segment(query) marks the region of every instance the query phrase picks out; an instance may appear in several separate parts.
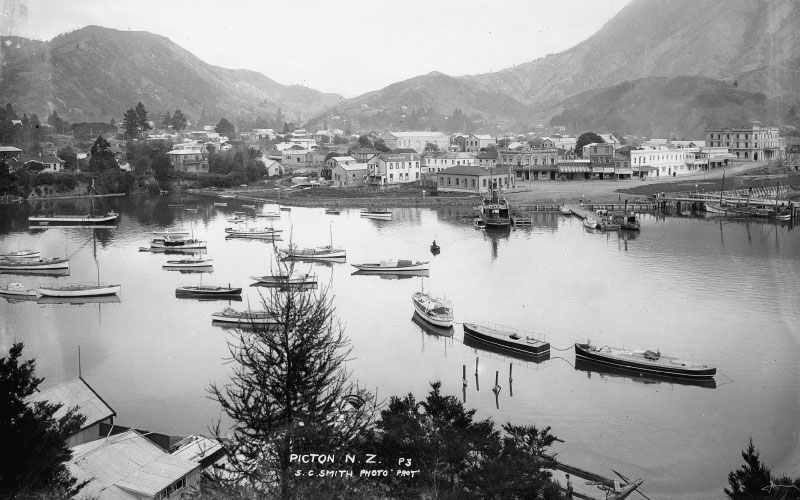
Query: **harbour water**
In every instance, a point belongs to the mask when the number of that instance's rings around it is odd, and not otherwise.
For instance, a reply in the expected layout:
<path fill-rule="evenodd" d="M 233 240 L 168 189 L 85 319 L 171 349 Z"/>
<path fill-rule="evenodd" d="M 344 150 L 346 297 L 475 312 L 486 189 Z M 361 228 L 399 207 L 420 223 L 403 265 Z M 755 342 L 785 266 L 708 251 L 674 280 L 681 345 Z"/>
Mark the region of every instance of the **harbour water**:
<path fill-rule="evenodd" d="M 495 422 L 548 426 L 563 441 L 554 449 L 564 461 L 611 476 L 613 468 L 632 478 L 644 477 L 646 489 L 661 498 L 722 498 L 728 472 L 742 465 L 740 453 L 751 435 L 764 461 L 777 472 L 790 471 L 799 476 L 800 347 L 800 232 L 787 223 L 642 215 L 642 233 L 593 233 L 578 220 L 553 213 L 535 213 L 532 226 L 498 233 L 473 228 L 471 207 L 393 209 L 389 221 L 363 219 L 355 208 L 327 216 L 322 208 L 293 208 L 271 223 L 284 232 L 278 247 L 285 247 L 290 237 L 299 246 L 337 245 L 347 248 L 346 264 L 299 263 L 297 270 L 317 273 L 321 287 L 329 287 L 337 315 L 354 349 L 347 367 L 360 384 L 376 390 L 380 399 L 411 392 L 422 399 L 432 381 L 441 380 L 443 392 L 457 396 Z M 163 197 L 110 199 L 109 206 L 123 215 L 117 229 L 96 229 L 96 261 L 92 228 L 28 230 L 26 206 L 3 207 L 0 216 L 0 251 L 35 249 L 47 257 L 70 256 L 69 277 L 0 274 L 0 286 L 17 281 L 31 287 L 44 283 L 97 280 L 122 284 L 120 300 L 114 303 L 46 304 L 0 300 L 0 349 L 5 353 L 14 341 L 25 342 L 24 355 L 34 357 L 45 388 L 77 376 L 80 345 L 82 375 L 116 412 L 118 424 L 176 435 L 205 432 L 220 415 L 219 405 L 207 397 L 210 382 L 224 383 L 232 367 L 226 364 L 229 331 L 212 325 L 210 316 L 228 303 L 175 298 L 175 287 L 186 282 L 243 286 L 242 302 L 231 302 L 233 308 L 259 307 L 259 288 L 250 287 L 250 275 L 268 274 L 275 261 L 271 242 L 224 239 L 227 220 L 243 202 L 228 200 L 228 207 L 214 207 L 213 198 Z M 649 349 L 718 368 L 715 387 L 687 385 L 576 366 L 571 345 L 589 339 L 594 344 Z M 550 359 L 535 363 L 464 345 L 462 322 L 492 322 L 544 334 L 553 347 Z M 190 229 L 195 237 L 209 241 L 207 255 L 215 260 L 212 273 L 183 273 L 161 269 L 168 256 L 139 251 L 158 229 Z M 432 336 L 412 320 L 411 293 L 424 288 L 453 302 L 456 323 L 454 337 Z M 430 260 L 430 277 L 401 279 L 354 275 L 352 264 L 389 258 Z M 254 219 L 247 210 L 251 226 L 270 225 L 270 219 Z M 429 254 L 433 239 L 442 247 L 439 256 Z M 491 391 L 498 371 L 501 389 L 497 396 Z M 462 392 L 462 368 L 466 365 L 468 384 Z M 258 206 L 257 210 L 277 211 L 277 206 Z"/>

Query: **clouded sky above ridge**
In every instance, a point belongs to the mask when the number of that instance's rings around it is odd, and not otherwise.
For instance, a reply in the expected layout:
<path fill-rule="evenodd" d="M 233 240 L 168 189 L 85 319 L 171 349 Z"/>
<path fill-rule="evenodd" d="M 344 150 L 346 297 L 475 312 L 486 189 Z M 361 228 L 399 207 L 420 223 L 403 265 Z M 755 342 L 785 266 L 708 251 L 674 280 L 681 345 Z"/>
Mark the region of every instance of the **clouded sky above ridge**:
<path fill-rule="evenodd" d="M 402 0 L 278 1 L 236 0 L 222 1 L 142 0 L 127 2 L 116 0 L 0 0 L 3 7 L 2 34 L 8 34 L 13 21 L 13 34 L 47 40 L 61 33 L 92 25 L 124 30 L 145 31 L 164 36 L 211 64 L 223 67 L 256 70 L 283 84 L 299 84 L 321 91 L 339 93 L 349 98 L 393 83 L 436 70 L 454 76 L 497 71 L 565 50 L 588 38 L 631 0 L 521 0 L 495 1 L 473 0 Z M 9 19 L 9 4 L 28 3 L 28 18 Z"/>

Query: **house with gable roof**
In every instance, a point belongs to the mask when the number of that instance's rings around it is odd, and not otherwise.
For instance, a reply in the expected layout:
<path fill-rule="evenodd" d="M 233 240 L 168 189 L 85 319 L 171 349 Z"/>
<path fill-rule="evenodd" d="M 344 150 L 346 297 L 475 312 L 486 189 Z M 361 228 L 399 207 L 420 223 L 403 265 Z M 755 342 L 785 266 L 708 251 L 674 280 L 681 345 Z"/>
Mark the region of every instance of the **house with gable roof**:
<path fill-rule="evenodd" d="M 68 470 L 79 482 L 88 481 L 87 485 L 80 492 L 81 497 L 92 498 L 96 500 L 155 500 L 178 499 L 199 487 L 201 463 L 167 453 L 136 431 L 130 430 L 123 433 L 110 436 L 77 446 L 72 448 L 72 457 L 67 464 Z"/>
<path fill-rule="evenodd" d="M 376 162 L 371 160 L 368 164 L 367 184 L 375 186 L 383 186 L 413 182 L 420 179 L 421 171 L 421 163 L 419 154 L 411 153 L 385 153 L 378 156 Z"/>

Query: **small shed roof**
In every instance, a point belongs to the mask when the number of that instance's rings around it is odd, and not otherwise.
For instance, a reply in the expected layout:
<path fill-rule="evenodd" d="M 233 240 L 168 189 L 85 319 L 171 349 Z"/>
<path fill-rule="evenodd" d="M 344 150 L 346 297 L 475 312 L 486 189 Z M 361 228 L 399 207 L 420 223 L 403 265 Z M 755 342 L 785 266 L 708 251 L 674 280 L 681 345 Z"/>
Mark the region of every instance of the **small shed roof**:
<path fill-rule="evenodd" d="M 72 380 L 31 395 L 26 398 L 28 405 L 41 401 L 47 401 L 51 403 L 59 403 L 63 406 L 54 414 L 54 418 L 58 419 L 65 415 L 70 408 L 77 406 L 80 413 L 86 417 L 83 428 L 87 428 L 110 417 L 116 416 L 115 411 L 79 376 L 78 378 Z"/>

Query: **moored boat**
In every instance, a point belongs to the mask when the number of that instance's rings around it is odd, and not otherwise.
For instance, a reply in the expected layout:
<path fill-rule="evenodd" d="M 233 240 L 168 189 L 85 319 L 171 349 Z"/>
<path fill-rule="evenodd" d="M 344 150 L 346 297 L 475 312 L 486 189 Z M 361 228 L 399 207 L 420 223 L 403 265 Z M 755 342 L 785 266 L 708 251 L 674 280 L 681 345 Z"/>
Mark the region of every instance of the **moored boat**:
<path fill-rule="evenodd" d="M 29 271 L 38 270 L 54 270 L 69 269 L 69 261 L 65 258 L 55 258 L 45 259 L 40 258 L 36 259 L 0 259 L 0 270 L 8 270 L 12 271 L 19 270 Z"/>
<path fill-rule="evenodd" d="M 227 202 L 214 202 L 214 206 L 223 207 L 227 207 Z"/>
<path fill-rule="evenodd" d="M 39 251 L 27 250 L 22 250 L 18 251 L 9 252 L 4 254 L 0 254 L 0 260 L 5 259 L 37 259 L 41 257 L 41 253 Z"/>
<path fill-rule="evenodd" d="M 694 379 L 706 379 L 713 378 L 716 373 L 716 368 L 705 365 L 699 365 L 661 354 L 660 351 L 642 350 L 630 350 L 614 348 L 607 346 L 600 347 L 594 346 L 587 342 L 586 344 L 574 344 L 576 358 L 629 370 L 667 377 Z"/>
<path fill-rule="evenodd" d="M 584 227 L 591 229 L 596 229 L 600 226 L 599 222 L 595 219 L 591 217 L 587 217 L 587 218 L 583 220 L 583 223 Z"/>
<path fill-rule="evenodd" d="M 464 323 L 463 326 L 465 338 L 470 337 L 478 341 L 514 352 L 528 355 L 539 356 L 549 355 L 550 351 L 550 344 L 547 342 L 531 333 L 505 327 L 495 327 L 470 323 Z"/>
<path fill-rule="evenodd" d="M 630 213 L 619 216 L 620 229 L 625 230 L 632 230 L 636 231 L 640 230 L 640 223 L 638 217 L 634 214 Z"/>
<path fill-rule="evenodd" d="M 303 248 L 291 247 L 283 251 L 284 257 L 291 259 L 307 259 L 312 260 L 319 259 L 323 260 L 328 259 L 342 259 L 346 257 L 346 250 L 342 248 L 337 248 L 329 245 L 315 248 Z"/>
<path fill-rule="evenodd" d="M 560 207 L 559 205 L 559 212 L 561 215 L 570 216 L 572 215 L 572 210 L 566 206 L 565 205 L 561 205 Z"/>
<path fill-rule="evenodd" d="M 202 249 L 206 248 L 206 241 L 204 241 L 192 238 L 170 237 L 159 237 L 153 239 L 150 243 L 150 249 Z"/>
<path fill-rule="evenodd" d="M 202 297 L 216 298 L 237 297 L 241 295 L 242 289 L 241 287 L 235 288 L 230 286 L 228 283 L 228 287 L 216 285 L 207 285 L 200 284 L 196 285 L 189 285 L 179 286 L 175 291 L 175 295 L 178 297 L 193 297 L 204 298 Z"/>
<path fill-rule="evenodd" d="M 201 258 L 197 259 L 183 259 L 169 260 L 162 266 L 165 268 L 186 268 L 209 267 L 213 267 L 213 259 L 207 258 Z"/>
<path fill-rule="evenodd" d="M 43 297 L 88 297 L 119 294 L 122 286 L 117 284 L 93 283 L 69 283 L 67 284 L 51 284 L 43 285 L 38 288 L 38 293 Z"/>
<path fill-rule="evenodd" d="M 288 275 L 272 275 L 250 276 L 250 279 L 254 280 L 259 285 L 308 285 L 317 283 L 317 277 L 315 274 L 307 273 L 293 273 Z"/>
<path fill-rule="evenodd" d="M 95 215 L 91 214 L 81 215 L 53 215 L 49 216 L 45 215 L 33 215 L 28 218 L 30 226 L 84 226 L 107 225 L 112 225 L 117 223 L 120 215 L 112 211 L 104 215 Z"/>
<path fill-rule="evenodd" d="M 242 311 L 238 311 L 230 307 L 226 307 L 223 311 L 212 313 L 212 321 L 221 323 L 234 324 L 241 326 L 254 325 L 265 325 L 278 324 L 278 322 L 268 311 L 254 311 L 250 310 Z"/>
<path fill-rule="evenodd" d="M 508 201 L 504 198 L 499 196 L 497 190 L 492 189 L 489 198 L 483 198 L 481 205 L 477 208 L 478 212 L 478 218 L 483 221 L 485 228 L 510 228 L 511 224 L 511 210 Z"/>
<path fill-rule="evenodd" d="M 421 317 L 419 313 L 415 311 L 412 317 L 412 322 L 416 324 L 426 334 L 435 336 L 452 337 L 454 334 L 454 328 L 451 326 L 446 328 L 433 325 Z"/>
<path fill-rule="evenodd" d="M 246 235 L 250 236 L 257 235 L 269 235 L 276 234 L 282 232 L 282 229 L 264 228 L 242 228 L 226 227 L 224 232 L 228 235 Z"/>
<path fill-rule="evenodd" d="M 286 206 L 282 206 L 278 209 L 281 211 L 291 211 L 291 207 Z"/>
<path fill-rule="evenodd" d="M 422 271 L 428 270 L 428 262 L 414 261 L 401 259 L 399 260 L 383 260 L 377 263 L 352 264 L 358 271 L 373 273 L 396 273 Z"/>
<path fill-rule="evenodd" d="M 329 208 L 327 209 L 325 209 L 325 214 L 334 215 L 338 215 L 340 214 L 340 210 L 339 209 L 335 209 Z"/>
<path fill-rule="evenodd" d="M 0 295 L 13 296 L 33 297 L 37 297 L 38 293 L 37 289 L 32 289 L 26 287 L 20 283 L 10 283 L 4 288 L 0 288 Z"/>
<path fill-rule="evenodd" d="M 265 218 L 280 218 L 281 216 L 279 212 L 266 212 L 264 213 L 256 214 L 256 217 Z"/>
<path fill-rule="evenodd" d="M 417 313 L 426 321 L 436 326 L 446 328 L 452 326 L 453 318 L 452 305 L 444 299 L 436 298 L 424 292 L 415 292 L 412 296 L 412 302 Z"/>
<path fill-rule="evenodd" d="M 256 205 L 250 204 L 246 204 L 242 205 L 242 208 L 251 209 L 255 209 L 256 207 Z"/>
<path fill-rule="evenodd" d="M 365 209 L 360 212 L 360 216 L 365 218 L 385 220 L 390 220 L 392 217 L 392 212 L 388 210 L 384 209 Z"/>

